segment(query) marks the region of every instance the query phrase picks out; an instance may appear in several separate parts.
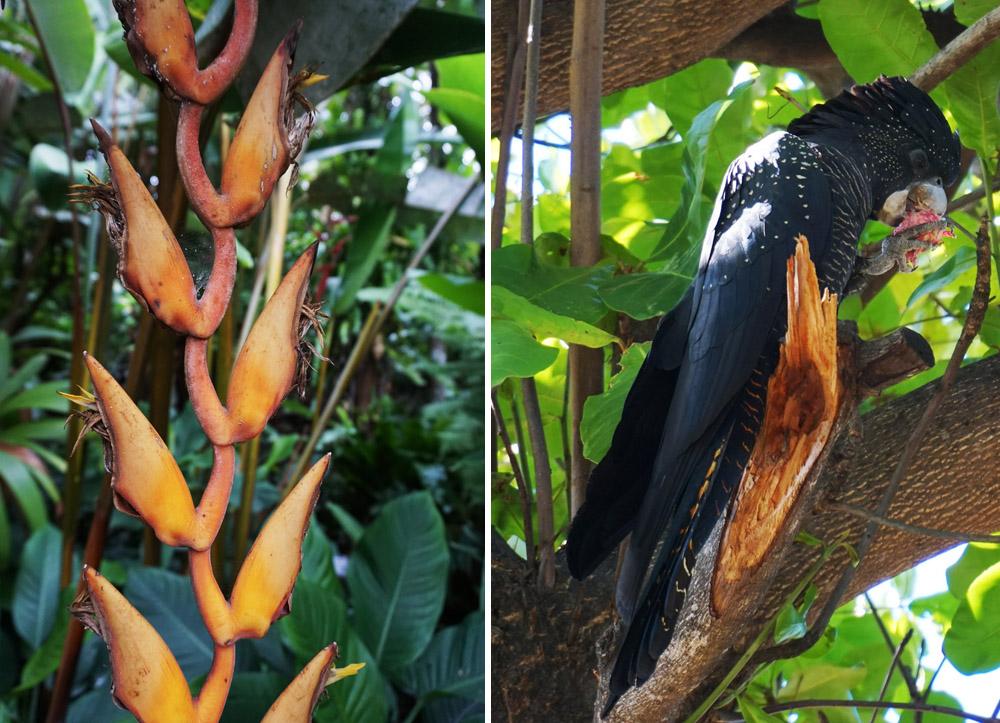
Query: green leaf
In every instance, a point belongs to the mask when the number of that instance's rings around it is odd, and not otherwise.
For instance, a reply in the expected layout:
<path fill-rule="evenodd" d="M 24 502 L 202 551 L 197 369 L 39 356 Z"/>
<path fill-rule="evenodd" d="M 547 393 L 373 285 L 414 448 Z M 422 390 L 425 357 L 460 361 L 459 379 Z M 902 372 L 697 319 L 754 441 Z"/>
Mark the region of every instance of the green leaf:
<path fill-rule="evenodd" d="M 956 563 L 949 567 L 946 574 L 949 592 L 957 599 L 961 600 L 965 597 L 972 582 L 987 569 L 1000 562 L 1000 545 L 981 543 L 970 543 Z"/>
<path fill-rule="evenodd" d="M 925 700 L 927 704 L 962 710 L 964 706 L 956 698 L 942 691 L 932 690 Z M 921 714 L 920 719 L 923 723 L 956 723 L 957 719 L 953 716 L 928 711 Z M 899 723 L 914 723 L 915 719 L 914 711 L 904 710 L 899 710 Z"/>
<path fill-rule="evenodd" d="M 780 610 L 776 621 L 774 633 L 774 643 L 779 644 L 788 640 L 797 639 L 803 637 L 807 631 L 806 617 L 791 605 L 786 605 Z"/>
<path fill-rule="evenodd" d="M 494 320 L 505 318 L 516 322 L 525 328 L 535 339 L 558 338 L 568 343 L 577 344 L 591 348 L 599 348 L 618 341 L 617 337 L 587 323 L 551 312 L 500 286 L 494 285 L 491 289 L 491 315 Z"/>
<path fill-rule="evenodd" d="M 441 297 L 467 310 L 480 315 L 485 315 L 485 285 L 484 281 L 463 277 L 434 273 L 423 273 L 416 277 L 417 281 L 426 288 Z"/>
<path fill-rule="evenodd" d="M 58 669 L 69 625 L 70 614 L 69 607 L 76 595 L 76 585 L 72 584 L 61 590 L 55 612 L 55 619 L 50 632 L 43 642 L 34 652 L 25 664 L 22 670 L 19 684 L 13 692 L 19 692 L 32 688 Z"/>
<path fill-rule="evenodd" d="M 327 509 L 329 509 L 342 529 L 355 544 L 361 537 L 364 531 L 364 527 L 345 508 L 338 504 L 332 501 L 327 503 Z"/>
<path fill-rule="evenodd" d="M 430 641 L 443 607 L 447 585 L 449 557 L 442 519 L 428 491 L 410 494 L 389 502 L 365 532 L 351 557 L 348 569 L 348 580 L 355 612 L 355 627 L 381 667 L 387 671 L 410 663 L 419 656 Z"/>
<path fill-rule="evenodd" d="M 3 441 L 8 444 L 15 445 L 21 445 L 33 440 L 41 441 L 65 439 L 64 420 L 56 418 L 48 418 L 36 421 L 22 423 L 10 428 L 3 430 Z"/>
<path fill-rule="evenodd" d="M 56 616 L 56 609 L 59 603 L 59 584 L 61 560 L 61 533 L 53 525 L 48 524 L 33 533 L 26 542 L 21 555 L 20 565 L 15 582 L 12 609 L 14 626 L 19 635 L 34 649 L 39 647 L 52 630 Z"/>
<path fill-rule="evenodd" d="M 331 721 L 373 723 L 382 723 L 388 719 L 384 682 L 374 657 L 365 645 L 353 626 L 348 624 L 346 603 L 312 581 L 301 579 L 296 583 L 293 599 L 292 613 L 279 622 L 295 652 L 296 668 L 301 669 L 324 645 L 337 641 L 340 656 L 338 665 L 362 662 L 367 665 L 357 674 L 326 689 L 330 699 L 320 702 L 315 715 L 315 721 Z"/>
<path fill-rule="evenodd" d="M 336 575 L 333 563 L 335 551 L 334 547 L 313 515 L 302 546 L 302 567 L 299 579 L 307 579 L 316 583 L 338 597 L 344 596 L 339 579 Z"/>
<path fill-rule="evenodd" d="M 206 630 L 193 596 L 189 578 L 166 570 L 148 567 L 141 567 L 131 572 L 125 591 L 129 601 L 148 621 L 168 644 L 177 661 L 188 680 L 204 674 L 210 667 L 213 656 L 213 644 Z"/>
<path fill-rule="evenodd" d="M 450 716 L 434 708 L 462 707 L 466 715 L 474 714 L 475 708 L 484 715 L 485 691 L 485 621 L 483 611 L 477 611 L 468 615 L 460 625 L 448 627 L 438 631 L 424 653 L 411 665 L 400 671 L 400 677 L 404 687 L 414 692 L 418 698 L 426 700 L 430 698 L 426 711 L 427 717 L 433 720 L 464 720 L 464 717 Z M 467 701 L 475 701 L 479 706 L 468 706 Z"/>
<path fill-rule="evenodd" d="M 0 406 L 0 413 L 18 409 L 43 409 L 58 412 L 64 415 L 69 415 L 69 404 L 68 400 L 58 395 L 58 391 L 68 392 L 68 380 L 57 380 L 39 384 L 10 398 Z"/>
<path fill-rule="evenodd" d="M 416 7 L 406 16 L 372 58 L 366 63 L 366 67 L 378 67 L 387 66 L 401 69 L 416 66 L 433 59 L 454 56 L 468 57 L 469 53 L 483 51 L 486 34 L 485 24 L 482 18 L 442 11 L 435 8 Z M 482 64 L 479 68 L 478 85 L 482 87 L 485 74 Z"/>
<path fill-rule="evenodd" d="M 30 528 L 33 532 L 41 529 L 48 519 L 44 500 L 30 470 L 30 466 L 17 457 L 5 451 L 0 451 L 0 481 L 4 482 L 7 488 L 16 501 Z"/>
<path fill-rule="evenodd" d="M 738 696 L 737 699 L 739 709 L 746 723 L 784 723 L 783 718 L 765 712 L 762 708 L 755 703 L 751 701 L 745 696 Z"/>
<path fill-rule="evenodd" d="M 232 682 L 219 723 L 242 723 L 246 721 L 260 721 L 290 681 L 283 675 L 272 672 L 242 672 L 234 675 Z"/>
<path fill-rule="evenodd" d="M 868 672 L 867 668 L 863 663 L 852 667 L 844 667 L 822 663 L 804 669 L 790 676 L 787 685 L 781 689 L 777 697 L 778 701 L 797 700 L 812 698 L 843 698 L 852 687 L 864 680 Z"/>
<path fill-rule="evenodd" d="M 44 354 L 37 354 L 27 361 L 15 372 L 11 375 L 0 378 L 0 401 L 4 401 L 14 393 L 21 389 L 28 381 L 34 378 L 45 364 L 48 357 Z"/>
<path fill-rule="evenodd" d="M 686 256 L 695 248 L 699 247 L 704 228 L 700 223 L 701 208 L 708 156 L 709 141 L 716 124 L 729 107 L 749 86 L 750 81 L 735 87 L 726 99 L 714 102 L 694 118 L 690 128 L 684 136 L 684 149 L 682 157 L 682 167 L 685 180 L 682 190 L 680 207 L 672 217 L 663 236 L 651 254 L 649 261 L 677 261 Z"/>
<path fill-rule="evenodd" d="M 492 284 L 500 286 L 551 312 L 592 324 L 597 323 L 608 311 L 598 291 L 599 287 L 611 278 L 614 269 L 610 266 L 564 268 L 549 263 L 538 257 L 531 245 L 517 244 L 503 247 L 492 252 Z"/>
<path fill-rule="evenodd" d="M 943 650 L 945 655 L 960 672 L 970 675 L 995 669 L 1000 666 L 1000 562 L 987 569 L 972 582 L 965 597 L 961 600 L 953 618 L 951 627 L 945 636 Z"/>
<path fill-rule="evenodd" d="M 538 343 L 532 335 L 519 324 L 508 320 L 498 319 L 492 321 L 490 336 L 491 349 L 490 380 L 491 387 L 499 385 L 508 377 L 530 377 L 552 365 L 558 356 L 558 349 Z"/>
<path fill-rule="evenodd" d="M 924 23 L 919 9 L 907 0 L 820 0 L 819 15 L 825 36 L 850 76 L 860 83 L 870 82 L 881 74 L 907 76 L 931 57 L 938 49 Z"/>
<path fill-rule="evenodd" d="M 669 312 L 677 303 L 691 284 L 691 277 L 671 272 L 661 273 L 641 273 L 620 275 L 603 284 L 599 290 L 602 300 L 613 310 L 625 313 L 635 319 L 646 319 Z"/>
<path fill-rule="evenodd" d="M 620 363 L 622 370 L 611 378 L 608 389 L 600 395 L 592 395 L 585 400 L 580 430 L 584 451 L 584 456 L 595 463 L 601 461 L 610 448 L 614 432 L 621 418 L 626 397 L 647 354 L 650 344 L 633 344 L 626 349 Z"/>
<path fill-rule="evenodd" d="M 915 616 L 928 616 L 943 629 L 950 625 L 959 604 L 959 599 L 947 590 L 937 594 L 912 600 L 909 604 L 909 608 Z"/>
<path fill-rule="evenodd" d="M 388 204 L 370 204 L 361 211 L 359 221 L 354 229 L 351 241 L 346 245 L 345 256 L 340 277 L 341 281 L 335 292 L 332 315 L 340 315 L 354 304 L 356 294 L 366 283 L 376 264 L 383 256 L 389 237 L 389 233 L 396 215 L 395 206 Z"/>
<path fill-rule="evenodd" d="M 443 111 L 455 126 L 465 143 L 474 150 L 477 158 L 484 166 L 485 152 L 485 103 L 483 97 L 467 90 L 446 88 L 435 88 L 423 92 L 429 102 Z M 485 57 L 479 54 L 479 58 Z"/>
<path fill-rule="evenodd" d="M 989 44 L 945 80 L 943 86 L 948 98 L 948 107 L 956 121 L 963 145 L 975 150 L 979 155 L 988 158 L 994 157 L 1000 141 L 1000 117 L 997 112 L 998 83 L 1000 83 L 1000 46 Z"/>
<path fill-rule="evenodd" d="M 37 30 L 43 41 L 61 90 L 63 94 L 71 94 L 82 90 L 94 61 L 96 44 L 95 30 L 84 0 L 33 0 L 31 7 Z"/>
<path fill-rule="evenodd" d="M 12 358 L 11 349 L 11 341 L 9 336 L 4 332 L 0 332 L 0 380 L 6 380 L 10 370 Z M 0 401 L 3 401 L 3 396 L 0 396 Z"/>
<path fill-rule="evenodd" d="M 976 262 L 976 253 L 974 248 L 970 246 L 961 246 L 956 252 L 936 270 L 925 276 L 923 280 L 911 294 L 906 304 L 907 309 L 911 307 L 915 301 L 925 295 L 932 293 L 952 284 L 957 278 L 974 267 Z"/>
<path fill-rule="evenodd" d="M 0 53 L 0 66 L 8 70 L 23 81 L 26 85 L 39 92 L 48 92 L 52 90 L 54 86 L 49 78 L 39 72 L 29 65 L 22 62 L 8 52 Z"/>

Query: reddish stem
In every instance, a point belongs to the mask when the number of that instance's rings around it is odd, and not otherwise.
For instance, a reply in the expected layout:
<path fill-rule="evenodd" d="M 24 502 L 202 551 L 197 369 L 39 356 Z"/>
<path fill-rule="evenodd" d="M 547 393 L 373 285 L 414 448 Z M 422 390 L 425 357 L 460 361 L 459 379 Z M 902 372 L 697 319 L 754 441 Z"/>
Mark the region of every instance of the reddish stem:
<path fill-rule="evenodd" d="M 208 102 L 214 101 L 232 84 L 247 58 L 254 38 L 258 12 L 258 0 L 236 0 L 234 21 L 231 33 L 222 51 L 210 65 L 198 73 L 198 81 L 204 92 L 204 97 L 209 98 Z"/>
<path fill-rule="evenodd" d="M 212 664 L 199 695 L 194 699 L 198 722 L 214 723 L 219 720 L 226 702 L 235 667 L 235 645 L 223 646 L 216 645 Z"/>
<path fill-rule="evenodd" d="M 213 267 L 205 290 L 198 303 L 201 314 L 199 336 L 206 338 L 214 334 L 227 310 L 235 283 L 237 264 L 236 240 L 233 228 L 226 227 L 222 228 L 211 228 L 214 246 L 214 256 Z"/>
<path fill-rule="evenodd" d="M 224 198 L 218 194 L 207 175 L 203 163 L 199 146 L 199 128 L 204 106 L 184 100 L 181 105 L 179 114 L 176 141 L 177 163 L 191 207 L 202 222 L 210 229 L 230 226 L 230 210 Z"/>
<path fill-rule="evenodd" d="M 208 340 L 188 336 L 185 346 L 185 375 L 189 395 L 196 418 L 213 445 L 222 446 L 230 446 L 232 439 L 232 427 L 228 411 L 220 401 L 210 377 L 207 362 L 207 350 Z"/>
<path fill-rule="evenodd" d="M 216 646 L 231 645 L 234 637 L 234 628 L 230 605 L 223 594 L 214 575 L 211 560 L 211 549 L 202 551 L 189 550 L 189 571 L 192 588 L 202 618 Z"/>
<path fill-rule="evenodd" d="M 214 461 L 210 477 L 196 511 L 198 522 L 198 538 L 207 540 L 210 546 L 217 536 L 226 512 L 234 476 L 235 464 L 235 450 L 232 445 L 222 446 L 213 445 Z"/>

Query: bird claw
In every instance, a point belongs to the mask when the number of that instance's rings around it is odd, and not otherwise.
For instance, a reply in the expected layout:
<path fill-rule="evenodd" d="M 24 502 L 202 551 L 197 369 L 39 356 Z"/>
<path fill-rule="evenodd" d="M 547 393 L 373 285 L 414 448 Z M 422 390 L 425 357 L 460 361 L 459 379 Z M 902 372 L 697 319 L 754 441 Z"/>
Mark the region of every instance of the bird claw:
<path fill-rule="evenodd" d="M 864 263 L 860 265 L 859 271 L 863 274 L 869 276 L 879 275 L 887 272 L 895 266 L 903 273 L 911 273 L 916 269 L 915 256 L 937 246 L 937 242 L 922 240 L 920 237 L 928 233 L 945 231 L 952 223 L 945 219 L 941 220 L 915 225 L 897 233 L 889 235 L 882 240 L 882 252 L 876 256 L 864 259 Z"/>

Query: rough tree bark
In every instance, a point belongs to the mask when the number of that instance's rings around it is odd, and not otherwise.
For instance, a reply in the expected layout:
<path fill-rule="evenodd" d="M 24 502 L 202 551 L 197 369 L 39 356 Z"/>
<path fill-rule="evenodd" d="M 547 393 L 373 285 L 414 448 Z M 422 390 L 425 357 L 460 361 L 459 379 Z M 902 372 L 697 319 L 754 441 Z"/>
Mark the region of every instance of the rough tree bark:
<path fill-rule="evenodd" d="M 850 80 L 822 33 L 820 22 L 798 16 L 784 0 L 608 0 L 602 95 L 658 80 L 708 57 L 798 68 L 807 74 L 827 97 L 850 85 Z M 546 0 L 543 10 L 538 115 L 542 117 L 567 110 L 569 103 L 569 70 L 573 7 L 573 0 Z M 499 130 L 509 51 L 516 22 L 517 0 L 491 0 L 491 129 L 495 135 Z M 925 22 L 941 48 L 964 29 L 950 12 L 924 11 Z"/>
<path fill-rule="evenodd" d="M 569 578 L 562 549 L 557 554 L 557 581 L 554 590 L 541 592 L 523 583 L 523 562 L 511 553 L 502 540 L 492 538 L 492 714 L 497 721 L 590 721 L 598 694 L 598 658 L 614 653 L 614 560 L 609 560 L 583 584 Z M 1000 377 L 1000 357 L 994 356 L 961 369 L 888 514 L 916 526 L 972 533 L 989 533 L 1000 530 L 1000 506 L 982 503 L 1000 497 L 1000 395 L 995 394 Z M 861 428 L 842 435 L 840 445 L 858 445 L 852 453 L 835 448 L 820 477 L 818 503 L 805 520 L 804 529 L 829 542 L 848 529 L 855 543 L 866 522 L 828 507 L 831 500 L 874 510 L 913 427 L 937 386 L 933 383 L 892 401 L 861 418 Z M 690 607 L 678 625 L 678 634 L 643 693 L 657 701 L 674 701 L 667 716 L 661 708 L 646 717 L 641 709 L 629 709 L 629 720 L 669 720 L 691 711 L 729 669 L 747 641 L 751 639 L 817 557 L 816 549 L 791 543 L 780 573 L 762 605 L 734 622 L 724 636 L 706 642 L 683 633 L 692 626 Z M 848 597 L 904 571 L 955 543 L 884 527 L 856 574 Z M 707 610 L 707 584 L 715 556 L 701 556 L 688 600 Z M 821 600 L 828 596 L 847 561 L 842 554 L 833 558 L 816 578 Z M 855 458 L 846 475 L 842 458 Z M 717 546 L 718 528 L 705 549 Z"/>

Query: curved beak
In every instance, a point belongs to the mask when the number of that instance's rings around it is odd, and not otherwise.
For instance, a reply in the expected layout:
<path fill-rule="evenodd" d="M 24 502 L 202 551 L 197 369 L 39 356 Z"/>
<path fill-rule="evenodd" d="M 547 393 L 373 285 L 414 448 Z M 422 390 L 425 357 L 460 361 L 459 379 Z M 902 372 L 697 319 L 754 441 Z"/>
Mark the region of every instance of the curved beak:
<path fill-rule="evenodd" d="M 908 187 L 890 195 L 876 214 L 876 218 L 887 225 L 895 227 L 902 221 L 906 214 L 914 211 L 929 210 L 939 216 L 943 216 L 947 209 L 947 198 L 943 187 L 931 180 L 921 180 L 911 183 Z"/>

